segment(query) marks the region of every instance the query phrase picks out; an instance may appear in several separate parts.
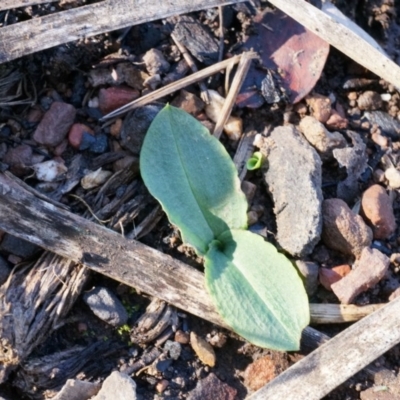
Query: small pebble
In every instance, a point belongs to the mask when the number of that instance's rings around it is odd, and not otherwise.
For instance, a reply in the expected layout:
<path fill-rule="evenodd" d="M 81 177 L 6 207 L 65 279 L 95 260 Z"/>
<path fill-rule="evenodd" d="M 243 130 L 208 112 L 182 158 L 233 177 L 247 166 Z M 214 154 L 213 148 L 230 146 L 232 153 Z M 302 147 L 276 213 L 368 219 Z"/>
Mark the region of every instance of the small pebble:
<path fill-rule="evenodd" d="M 382 107 L 382 99 L 378 92 L 371 91 L 367 91 L 365 92 L 364 92 L 359 96 L 357 100 L 357 104 L 360 110 L 365 110 L 369 111 L 376 110 Z"/>
<path fill-rule="evenodd" d="M 304 281 L 305 288 L 308 296 L 312 296 L 316 292 L 318 285 L 318 280 L 319 264 L 309 261 L 296 260 L 296 265 Z"/>
<path fill-rule="evenodd" d="M 83 295 L 83 299 L 85 302 L 96 316 L 107 323 L 116 327 L 120 326 L 126 323 L 128 319 L 128 314 L 121 302 L 108 288 L 98 286 Z"/>
<path fill-rule="evenodd" d="M 182 349 L 181 344 L 175 341 L 167 340 L 164 345 L 164 350 L 168 351 L 169 356 L 174 360 L 177 360 L 180 356 Z"/>
<path fill-rule="evenodd" d="M 332 109 L 331 115 L 327 121 L 326 120 L 325 126 L 329 129 L 334 131 L 336 130 L 340 130 L 347 129 L 348 125 L 348 120 L 334 109 Z"/>
<path fill-rule="evenodd" d="M 400 171 L 393 167 L 389 167 L 385 172 L 385 177 L 388 181 L 389 186 L 394 189 L 396 189 L 400 188 Z"/>
<path fill-rule="evenodd" d="M 195 389 L 191 391 L 188 395 L 187 400 L 233 400 L 237 399 L 237 390 L 233 388 L 227 384 L 218 379 L 216 375 L 211 372 L 207 377 L 197 382 Z"/>
<path fill-rule="evenodd" d="M 192 331 L 190 334 L 190 343 L 192 347 L 196 354 L 203 363 L 211 367 L 214 367 L 216 362 L 216 356 L 214 350 L 210 344 L 205 340 Z"/>
<path fill-rule="evenodd" d="M 323 123 L 327 122 L 332 112 L 331 101 L 328 97 L 318 94 L 314 94 L 306 96 L 306 101 L 308 105 L 311 109 L 311 113 L 313 117 L 317 119 L 319 122 Z"/>
<path fill-rule="evenodd" d="M 189 335 L 188 333 L 184 332 L 181 330 L 177 330 L 175 333 L 175 335 L 174 340 L 179 343 L 184 344 L 188 344 L 190 340 Z"/>
<path fill-rule="evenodd" d="M 366 190 L 362 195 L 361 206 L 362 213 L 366 220 L 372 228 L 374 239 L 387 239 L 396 231 L 396 222 L 393 209 L 392 201 L 386 191 L 382 186 L 375 184 Z"/>
<path fill-rule="evenodd" d="M 93 136 L 94 134 L 93 130 L 87 126 L 83 124 L 79 123 L 74 123 L 76 124 L 73 124 L 68 134 L 68 140 L 70 145 L 76 149 L 79 149 L 81 144 L 84 133 L 89 134 Z"/>
<path fill-rule="evenodd" d="M 156 383 L 156 385 L 155 388 L 158 393 L 162 393 L 166 390 L 169 385 L 169 381 L 164 379 Z"/>
<path fill-rule="evenodd" d="M 51 107 L 44 115 L 33 135 L 33 139 L 38 143 L 44 145 L 54 147 L 61 143 L 63 139 L 65 139 L 74 121 L 76 114 L 76 110 L 72 105 L 56 101 L 52 103 Z"/>
<path fill-rule="evenodd" d="M 111 87 L 106 89 L 104 88 L 100 89 L 98 97 L 98 106 L 103 115 L 107 114 L 138 98 L 140 94 L 137 90 L 127 87 Z"/>
<path fill-rule="evenodd" d="M 371 245 L 373 236 L 372 231 L 365 223 L 361 217 L 353 212 L 343 200 L 339 199 L 328 199 L 323 202 L 322 207 L 323 224 L 322 239 L 326 246 L 345 254 L 352 254 L 358 257 L 363 249 Z"/>
<path fill-rule="evenodd" d="M 160 50 L 154 48 L 144 53 L 143 60 L 146 66 L 146 68 L 149 74 L 152 75 L 167 73 L 170 69 L 170 65 Z"/>

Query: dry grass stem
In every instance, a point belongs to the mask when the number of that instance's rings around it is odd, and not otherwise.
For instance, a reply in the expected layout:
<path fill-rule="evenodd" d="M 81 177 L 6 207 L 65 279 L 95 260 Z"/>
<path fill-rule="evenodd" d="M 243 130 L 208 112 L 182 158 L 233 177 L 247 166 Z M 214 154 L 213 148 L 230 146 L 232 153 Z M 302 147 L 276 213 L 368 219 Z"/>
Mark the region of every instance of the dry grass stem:
<path fill-rule="evenodd" d="M 200 81 L 210 76 L 223 70 L 233 63 L 234 64 L 238 63 L 243 55 L 238 55 L 220 62 L 195 73 L 154 91 L 145 95 L 106 115 L 102 119 L 103 121 L 123 114 L 129 111 L 148 104 L 160 99 L 192 84 Z"/>
<path fill-rule="evenodd" d="M 218 138 L 221 136 L 224 126 L 228 119 L 230 115 L 236 99 L 251 64 L 252 60 L 258 57 L 256 53 L 252 52 L 243 53 L 236 73 L 220 114 L 219 118 L 216 124 L 213 135 Z"/>

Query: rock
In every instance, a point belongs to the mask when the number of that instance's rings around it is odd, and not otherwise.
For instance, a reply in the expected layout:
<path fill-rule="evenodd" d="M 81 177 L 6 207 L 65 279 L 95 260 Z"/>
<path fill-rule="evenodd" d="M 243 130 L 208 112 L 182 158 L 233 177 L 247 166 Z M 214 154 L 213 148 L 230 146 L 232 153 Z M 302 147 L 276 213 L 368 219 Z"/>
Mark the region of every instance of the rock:
<path fill-rule="evenodd" d="M 158 394 L 159 393 L 163 393 L 169 385 L 169 381 L 164 379 L 156 383 L 156 385 L 155 388 Z"/>
<path fill-rule="evenodd" d="M 353 212 L 343 200 L 339 199 L 328 199 L 323 202 L 322 207 L 323 228 L 322 233 L 322 239 L 326 246 L 345 254 L 356 255 L 354 256 L 359 257 L 364 247 L 368 247 L 372 242 L 372 231 L 365 223 L 361 217 Z"/>
<path fill-rule="evenodd" d="M 237 390 L 231 387 L 227 384 L 222 382 L 217 378 L 215 374 L 211 373 L 205 378 L 199 381 L 194 389 L 188 395 L 187 400 L 235 400 L 236 398 Z"/>
<path fill-rule="evenodd" d="M 363 140 L 359 134 L 351 131 L 347 131 L 347 135 L 352 139 L 352 147 L 340 148 L 333 149 L 333 155 L 341 167 L 346 167 L 347 178 L 338 184 L 337 191 L 337 197 L 349 203 L 353 202 L 354 198 L 358 197 L 359 191 L 358 179 L 368 166 L 367 162 L 368 160 L 368 156 L 366 150 L 366 146 Z"/>
<path fill-rule="evenodd" d="M 181 330 L 177 330 L 175 333 L 174 340 L 179 343 L 184 344 L 188 344 L 190 340 L 189 335 L 188 333 L 184 332 Z"/>
<path fill-rule="evenodd" d="M 2 161 L 10 166 L 11 172 L 18 176 L 22 176 L 26 173 L 28 173 L 30 169 L 28 167 L 32 165 L 32 161 L 33 155 L 31 146 L 25 145 L 19 145 L 14 148 L 10 147 L 7 152 L 4 156 Z"/>
<path fill-rule="evenodd" d="M 125 148 L 129 150 L 135 155 L 139 155 L 142 144 L 147 131 L 151 123 L 162 107 L 161 105 L 147 105 L 134 110 L 133 110 L 124 120 L 121 132 L 121 145 Z"/>
<path fill-rule="evenodd" d="M 190 343 L 194 351 L 201 361 L 205 364 L 211 367 L 214 367 L 216 362 L 216 356 L 214 350 L 210 344 L 205 340 L 192 331 L 190 334 Z"/>
<path fill-rule="evenodd" d="M 115 68 L 109 69 L 103 68 L 99 68 L 91 70 L 89 74 L 89 80 L 90 84 L 94 87 L 109 85 L 120 85 L 125 83 L 129 86 L 137 90 L 143 90 L 143 81 L 148 78 L 148 75 L 144 72 L 138 69 L 130 63 L 123 62 L 118 64 Z"/>
<path fill-rule="evenodd" d="M 388 137 L 384 136 L 377 132 L 376 132 L 371 135 L 371 137 L 372 141 L 384 150 L 387 150 L 389 145 L 389 141 Z"/>
<path fill-rule="evenodd" d="M 84 294 L 83 298 L 85 302 L 96 316 L 107 323 L 114 326 L 120 326 L 126 323 L 128 319 L 128 314 L 124 307 L 120 301 L 109 289 L 98 286 L 90 291 Z"/>
<path fill-rule="evenodd" d="M 104 88 L 100 89 L 98 97 L 99 102 L 98 106 L 103 115 L 107 114 L 117 109 L 138 98 L 140 94 L 137 90 L 127 87 L 111 87 L 106 89 Z"/>
<path fill-rule="evenodd" d="M 54 101 L 50 108 L 44 115 L 33 135 L 33 139 L 38 143 L 47 146 L 55 147 L 65 139 L 74 121 L 76 114 L 76 109 L 70 104 Z"/>
<path fill-rule="evenodd" d="M 74 379 L 68 379 L 60 391 L 56 396 L 51 399 L 56 400 L 86 400 L 90 399 L 97 394 L 100 388 L 100 384 L 91 382 Z"/>
<path fill-rule="evenodd" d="M 381 131 L 392 138 L 397 140 L 400 136 L 400 121 L 391 117 L 388 113 L 380 111 L 372 111 L 368 112 L 364 112 L 364 119 L 370 122 L 371 125 L 378 125 Z"/>
<path fill-rule="evenodd" d="M 89 135 L 94 135 L 94 133 L 92 129 L 85 125 L 80 123 L 77 123 L 73 124 L 68 134 L 68 140 L 70 145 L 76 149 L 79 149 L 81 144 L 84 133 L 91 134 Z"/>
<path fill-rule="evenodd" d="M 182 349 L 181 344 L 175 341 L 167 340 L 164 345 L 164 350 L 168 351 L 169 355 L 173 360 L 177 360 L 180 356 Z"/>
<path fill-rule="evenodd" d="M 398 400 L 399 396 L 396 394 L 391 393 L 390 388 L 386 388 L 385 390 L 380 390 L 379 391 L 377 387 L 371 387 L 364 391 L 360 392 L 360 400 Z"/>
<path fill-rule="evenodd" d="M 107 170 L 103 170 L 100 166 L 96 171 L 92 171 L 85 175 L 81 180 L 81 185 L 83 189 L 87 190 L 92 189 L 96 187 L 101 185 L 106 182 L 108 178 L 112 175 L 112 172 Z"/>
<path fill-rule="evenodd" d="M 301 121 L 299 125 L 300 130 L 311 145 L 315 147 L 318 152 L 323 160 L 328 160 L 332 159 L 333 155 L 333 149 L 338 148 L 342 148 L 346 146 L 346 141 L 342 134 L 338 132 L 334 132 L 332 133 L 327 130 L 321 122 L 314 118 L 309 116 L 305 116 Z"/>
<path fill-rule="evenodd" d="M 115 400 L 119 399 L 128 400 L 137 400 L 136 391 L 136 383 L 126 374 L 117 371 L 113 371 L 106 379 L 103 383 L 101 388 L 97 395 L 90 400 Z"/>
<path fill-rule="evenodd" d="M 255 391 L 259 389 L 272 380 L 277 376 L 277 373 L 274 362 L 270 356 L 266 355 L 250 364 L 246 369 L 244 373 L 244 385 L 251 390 Z"/>
<path fill-rule="evenodd" d="M 400 171 L 393 167 L 389 167 L 385 172 L 385 177 L 388 181 L 389 186 L 394 189 L 396 189 L 400 188 Z"/>
<path fill-rule="evenodd" d="M 36 254 L 41 248 L 29 242 L 19 238 L 6 233 L 2 241 L 0 246 L 0 250 L 23 258 L 27 258 L 32 256 Z"/>
<path fill-rule="evenodd" d="M 170 65 L 160 50 L 153 48 L 146 52 L 144 56 L 143 55 L 143 60 L 145 64 L 147 70 L 150 75 L 154 75 L 158 74 L 160 75 L 168 72 Z"/>
<path fill-rule="evenodd" d="M 181 90 L 178 95 L 170 104 L 174 106 L 180 108 L 189 113 L 195 116 L 202 112 L 204 108 L 205 104 L 200 98 L 193 94 L 185 90 Z"/>
<path fill-rule="evenodd" d="M 352 271 L 346 276 L 336 283 L 332 284 L 331 288 L 335 294 L 343 304 L 348 304 L 352 302 L 357 295 L 367 290 L 377 284 L 385 275 L 388 269 L 390 262 L 389 258 L 376 249 L 364 248 L 359 259 L 356 263 Z"/>
<path fill-rule="evenodd" d="M 381 185 L 374 184 L 363 193 L 361 203 L 361 210 L 366 221 L 372 228 L 374 239 L 387 239 L 393 234 L 396 229 L 396 222 L 393 210 L 392 202 L 386 191 Z"/>
<path fill-rule="evenodd" d="M 328 97 L 317 94 L 314 94 L 306 96 L 306 101 L 311 110 L 312 116 L 320 122 L 323 123 L 327 122 L 331 114 L 332 109 L 331 105 L 331 101 Z"/>
<path fill-rule="evenodd" d="M 273 129 L 270 137 L 262 141 L 260 149 L 267 161 L 263 167 L 264 177 L 274 201 L 274 210 L 277 220 L 277 241 L 291 255 L 301 257 L 311 253 L 315 245 L 319 241 L 322 227 L 321 208 L 322 199 L 321 182 L 321 160 L 317 153 L 293 126 L 286 126 Z M 295 228 L 297 234 L 293 234 Z"/>
<path fill-rule="evenodd" d="M 11 269 L 9 265 L 5 259 L 1 256 L 0 257 L 0 286 L 7 280 L 11 271 Z"/>
<path fill-rule="evenodd" d="M 349 273 L 350 273 L 351 269 L 351 267 L 347 264 L 343 264 L 345 265 L 341 265 L 331 268 L 332 269 L 324 268 L 320 268 L 319 273 L 319 279 L 322 286 L 326 289 L 330 291 L 332 291 L 331 285 L 337 282 Z"/>
<path fill-rule="evenodd" d="M 300 272 L 301 275 L 304 279 L 304 283 L 307 294 L 311 297 L 316 291 L 318 286 L 318 282 L 319 266 L 317 263 L 306 261 L 296 260 L 296 266 Z"/>
<path fill-rule="evenodd" d="M 35 164 L 32 167 L 35 172 L 36 178 L 41 181 L 49 182 L 53 182 L 59 180 L 68 170 L 64 163 L 54 159 Z"/>
<path fill-rule="evenodd" d="M 372 91 L 365 91 L 359 96 L 357 100 L 357 104 L 360 110 L 365 110 L 369 111 L 376 110 L 382 107 L 382 100 L 380 94 L 376 92 Z"/>
<path fill-rule="evenodd" d="M 326 127 L 331 130 L 340 130 L 347 129 L 348 125 L 348 120 L 337 111 L 333 108 L 332 111 L 331 115 L 325 124 Z"/>

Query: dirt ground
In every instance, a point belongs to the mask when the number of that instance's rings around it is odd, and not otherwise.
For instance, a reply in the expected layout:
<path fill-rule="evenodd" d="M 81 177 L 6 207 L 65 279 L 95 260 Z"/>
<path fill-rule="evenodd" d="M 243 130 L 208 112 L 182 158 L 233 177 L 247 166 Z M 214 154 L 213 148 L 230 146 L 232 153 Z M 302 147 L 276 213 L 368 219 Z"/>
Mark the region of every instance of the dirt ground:
<path fill-rule="evenodd" d="M 100 91 L 105 88 L 123 86 L 132 100 L 190 72 L 180 72 L 178 65 L 182 58 L 170 35 L 170 25 L 156 21 L 43 51 L 0 66 L 0 171 L 8 170 L 45 195 L 69 207 L 75 213 L 95 221 L 92 214 L 103 210 L 98 216 L 109 228 L 126 234 L 143 228 L 143 233 L 138 239 L 145 244 L 202 270 L 202 263 L 193 250 L 182 243 L 179 233 L 157 209 L 157 203 L 146 190 L 138 172 L 139 144 L 128 144 L 123 131 L 137 128 L 141 120 L 128 121 L 126 114 L 108 124 L 100 120 L 109 106 L 102 103 Z M 53 398 L 67 378 L 77 378 L 99 383 L 114 370 L 129 371 L 137 384 L 138 399 L 186 399 L 201 380 L 212 374 L 236 391 L 236 399 L 244 399 L 251 391 L 244 370 L 255 361 L 269 355 L 276 368 L 274 375 L 303 357 L 307 352 L 280 353 L 250 345 L 234 334 L 193 316 L 177 311 L 177 325 L 147 343 L 135 336 L 134 326 L 151 301 L 149 297 L 99 274 L 90 273 L 80 295 L 60 327 L 35 348 L 26 360 L 12 372 L 6 382 L 0 385 L 0 396 L 8 400 Z M 362 126 L 362 112 L 358 100 L 368 91 L 390 95 L 390 101 L 380 101 L 377 110 L 384 111 L 398 122 L 400 117 L 400 95 L 394 88 L 331 47 L 325 66 L 313 92 L 336 100 L 348 121 L 348 128 L 359 132 L 367 148 L 369 171 L 358 179 L 358 193 L 350 206 L 354 207 L 359 197 L 377 178 L 376 170 L 382 169 L 382 155 L 389 154 L 394 165 L 399 161 L 399 135 L 381 130 L 382 141 L 374 139 L 370 124 Z M 400 63 L 400 4 L 390 0 L 360 0 L 352 2 L 337 0 L 334 4 L 376 39 L 395 62 Z M 74 161 L 80 170 L 93 170 L 100 167 L 113 173 L 129 168 L 135 172 L 130 182 L 126 179 L 114 192 L 107 193 L 98 201 L 100 186 L 84 190 L 79 184 L 64 194 L 59 191 L 66 180 L 62 178 L 53 182 L 40 181 L 33 172 L 32 165 L 52 159 L 61 160 L 69 169 Z M 267 135 L 276 127 L 288 122 L 299 123 L 302 107 L 309 113 L 305 99 L 293 107 L 284 98 L 274 104 L 264 104 L 257 108 L 235 108 L 234 115 L 242 117 L 244 130 Z M 86 133 L 64 139 L 55 145 L 42 144 L 33 138 L 39 123 L 54 102 L 69 103 L 76 109 L 75 122 L 85 126 Z M 249 3 L 224 7 L 224 58 L 241 52 L 247 36 L 258 35 L 251 29 L 255 10 Z M 97 318 L 83 300 L 83 294 L 98 286 L 106 287 L 119 298 L 127 311 L 128 319 L 123 329 L 114 327 Z M 261 170 L 247 173 L 246 179 L 257 187 L 250 209 L 257 211 L 257 219 L 249 230 L 264 233 L 276 245 L 276 220 Z M 176 328 L 187 336 L 191 331 L 213 343 L 217 361 L 215 367 L 205 366 L 185 339 L 180 342 L 181 355 L 175 360 L 162 355 L 166 340 L 176 341 Z M 0 26 L 9 25 L 91 2 L 76 0 L 29 7 L 0 12 Z M 400 285 L 397 264 L 392 262 L 386 278 L 356 298 L 355 304 L 361 305 L 387 302 L 389 297 Z M 43 357 L 82 345 L 78 354 L 86 356 L 79 368 L 69 368 L 80 357 L 74 354 L 62 367 L 66 369 L 57 381 L 52 380 Z M 362 392 L 374 385 L 373 380 L 361 373 L 333 391 L 326 399 L 335 400 L 359 399 Z M 43 250 L 36 248 L 26 254 L 18 243 L 1 243 L 0 254 L 10 269 L 23 262 L 36 260 Z M 325 199 L 334 197 L 338 183 L 346 177 L 346 172 L 334 161 L 323 163 L 322 190 Z M 352 262 L 349 257 L 328 248 L 320 242 L 306 259 L 328 268 Z M 192 13 L 192 18 L 208 30 L 218 44 L 219 28 L 218 9 Z M 170 65 L 155 78 L 147 70 L 142 56 L 151 49 L 158 49 Z M 120 82 L 113 84 L 104 71 L 114 71 L 124 63 L 136 68 L 139 77 L 133 82 Z M 373 363 L 399 373 L 399 346 L 397 346 Z M 397 229 L 391 237 L 373 244 L 389 257 L 400 252 Z M 310 301 L 338 303 L 337 297 L 320 284 Z M 205 82 L 210 89 L 222 90 L 225 78 L 219 73 Z M 319 325 L 317 329 L 331 336 L 345 329 L 346 325 Z M 392 190 L 394 216 L 400 222 L 400 204 L 398 191 Z M 233 158 L 238 144 L 223 136 L 221 140 Z M 103 71 L 104 83 L 94 83 L 93 71 Z M 218 60 L 195 60 L 200 69 Z M 185 89 L 200 98 L 199 86 L 193 85 Z M 197 114 L 198 119 L 213 127 L 201 109 Z M 103 209 L 117 198 L 117 206 L 107 213 Z M 161 350 L 153 360 L 145 362 L 146 357 L 157 349 Z M 178 97 L 176 93 L 161 101 L 174 103 Z M 43 360 L 34 369 L 30 360 Z M 145 219 L 152 212 L 156 212 L 150 222 Z M 388 184 L 383 179 L 379 183 L 386 188 Z M 0 232 L 2 240 L 8 236 Z"/>

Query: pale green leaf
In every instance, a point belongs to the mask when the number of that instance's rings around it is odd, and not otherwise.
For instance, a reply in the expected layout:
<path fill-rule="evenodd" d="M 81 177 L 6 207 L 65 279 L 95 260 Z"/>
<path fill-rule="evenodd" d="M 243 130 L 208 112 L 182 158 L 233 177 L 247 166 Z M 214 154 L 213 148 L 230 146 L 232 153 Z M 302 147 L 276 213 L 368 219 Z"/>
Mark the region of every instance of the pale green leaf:
<path fill-rule="evenodd" d="M 247 222 L 247 202 L 244 195 L 240 189 L 240 182 L 230 156 L 222 145 L 201 123 L 184 111 L 171 106 L 166 106 L 154 119 L 147 133 L 141 150 L 140 161 L 141 174 L 144 181 L 151 194 L 160 202 L 171 223 L 175 224 L 181 231 L 183 240 L 195 247 L 200 254 L 205 254 L 211 241 L 228 229 L 237 228 L 246 228 Z"/>
<path fill-rule="evenodd" d="M 307 296 L 302 282 L 291 262 L 283 255 L 277 252 L 274 246 L 264 241 L 262 237 L 247 231 L 235 230 L 225 232 L 215 241 L 211 245 L 205 259 L 206 286 L 221 316 L 233 330 L 255 345 L 272 349 L 289 351 L 298 349 L 302 330 L 309 324 L 309 308 Z"/>

